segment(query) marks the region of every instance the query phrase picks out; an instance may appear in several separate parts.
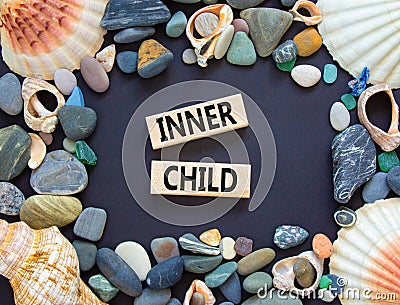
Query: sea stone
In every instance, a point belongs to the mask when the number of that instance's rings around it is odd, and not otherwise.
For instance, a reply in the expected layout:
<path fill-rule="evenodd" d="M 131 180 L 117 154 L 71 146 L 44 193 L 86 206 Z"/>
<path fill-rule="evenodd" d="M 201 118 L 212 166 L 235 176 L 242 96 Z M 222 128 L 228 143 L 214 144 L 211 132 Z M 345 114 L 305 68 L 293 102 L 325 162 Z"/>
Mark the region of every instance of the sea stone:
<path fill-rule="evenodd" d="M 30 158 L 30 153 L 31 139 L 29 135 L 23 129 L 17 125 L 14 125 L 0 129 L 0 181 L 8 181 L 14 178 L 20 174 L 25 168 Z"/>
<path fill-rule="evenodd" d="M 325 275 L 323 275 L 320 280 L 319 284 L 319 288 L 321 289 L 325 289 L 329 287 L 332 283 L 333 282 L 330 278 Z"/>
<path fill-rule="evenodd" d="M 250 35 L 253 41 L 256 50 L 259 56 L 264 57 L 269 56 L 277 46 L 283 36 L 292 24 L 293 18 L 292 14 L 281 10 L 270 8 L 251 8 L 242 11 L 240 14 L 241 18 L 245 20 L 249 26 L 250 30 Z"/>
<path fill-rule="evenodd" d="M 324 67 L 323 80 L 324 78 L 325 83 L 330 84 L 334 83 L 336 81 L 337 77 L 337 68 L 335 65 L 331 64 L 326 64 Z"/>
<path fill-rule="evenodd" d="M 357 105 L 357 101 L 355 100 L 354 96 L 348 93 L 345 94 L 341 96 L 341 100 L 346 107 L 349 111 L 354 109 Z"/>
<path fill-rule="evenodd" d="M 96 54 L 96 60 L 101 63 L 101 64 L 106 72 L 111 72 L 115 62 L 116 53 L 116 49 L 115 44 L 111 44 Z"/>
<path fill-rule="evenodd" d="M 189 251 L 196 253 L 207 255 L 218 255 L 221 253 L 220 252 L 219 248 L 212 247 L 205 244 L 200 241 L 197 237 L 190 233 L 186 233 L 188 234 L 185 234 L 179 238 L 179 243 L 182 248 Z"/>
<path fill-rule="evenodd" d="M 7 73 L 0 78 L 0 109 L 6 113 L 10 115 L 18 115 L 22 111 L 23 105 L 23 101 L 21 91 L 21 84 L 17 76 L 12 73 Z"/>
<path fill-rule="evenodd" d="M 224 297 L 228 300 L 235 304 L 239 304 L 241 300 L 242 296 L 241 291 L 241 283 L 238 275 L 235 271 L 226 281 L 226 282 L 222 284 L 219 288 Z"/>
<path fill-rule="evenodd" d="M 396 194 L 400 195 L 400 166 L 395 166 L 397 167 L 394 167 L 389 171 L 387 179 L 387 182 L 389 186 Z"/>
<path fill-rule="evenodd" d="M 237 263 L 235 262 L 228 262 L 220 266 L 211 272 L 206 274 L 205 277 L 205 281 L 206 285 L 210 288 L 215 288 L 220 286 L 227 281 L 230 276 L 237 270 Z"/>
<path fill-rule="evenodd" d="M 218 59 L 222 59 L 226 54 L 232 41 L 234 34 L 235 31 L 233 25 L 228 25 L 224 30 L 221 35 L 216 44 L 214 52 L 214 56 L 218 61 Z"/>
<path fill-rule="evenodd" d="M 314 236 L 312 243 L 312 247 L 315 254 L 319 257 L 324 259 L 328 258 L 332 255 L 333 251 L 333 247 L 332 243 L 328 237 L 326 235 L 319 233 Z"/>
<path fill-rule="evenodd" d="M 299 65 L 295 67 L 294 67 L 292 71 L 291 72 L 291 76 L 294 81 L 299 85 L 303 87 L 311 87 L 317 84 L 321 78 L 321 72 L 317 67 L 310 65 Z"/>
<path fill-rule="evenodd" d="M 242 275 L 248 275 L 253 273 L 263 268 L 273 261 L 276 255 L 274 250 L 269 248 L 264 248 L 253 252 L 241 259 L 238 263 L 238 273 Z"/>
<path fill-rule="evenodd" d="M 205 296 L 202 294 L 198 292 L 194 292 L 190 300 L 190 305 L 205 305 Z"/>
<path fill-rule="evenodd" d="M 10 183 L 6 182 L 0 182 L 0 213 L 11 216 L 19 214 L 21 208 L 25 201 L 24 195 L 17 187 Z"/>
<path fill-rule="evenodd" d="M 38 195 L 35 195 L 28 198 L 25 202 L 20 211 L 20 219 L 29 225 L 33 229 L 38 230 L 48 228 L 52 226 L 63 227 L 75 221 L 82 211 L 82 206 L 80 201 L 76 198 L 68 196 Z"/>
<path fill-rule="evenodd" d="M 120 70 L 128 75 L 137 71 L 138 55 L 138 53 L 133 51 L 124 51 L 117 54 L 117 64 Z"/>
<path fill-rule="evenodd" d="M 227 3 L 231 6 L 237 9 L 241 9 L 240 10 L 251 8 L 256 6 L 265 1 L 263 0 L 227 0 Z"/>
<path fill-rule="evenodd" d="M 167 304 L 168 305 L 182 305 L 182 304 L 179 300 L 175 298 L 171 298 Z"/>
<path fill-rule="evenodd" d="M 78 106 L 83 107 L 85 106 L 83 93 L 82 93 L 81 89 L 77 86 L 75 86 L 72 92 L 65 105 L 66 106 Z"/>
<path fill-rule="evenodd" d="M 191 65 L 197 63 L 197 57 L 194 50 L 190 48 L 189 48 L 185 50 L 182 55 L 182 61 L 186 64 Z"/>
<path fill-rule="evenodd" d="M 108 90 L 109 86 L 109 79 L 107 74 L 102 65 L 98 60 L 94 58 L 89 56 L 84 56 L 81 61 L 80 68 L 82 76 L 88 86 L 94 91 L 98 93 L 102 93 Z"/>
<path fill-rule="evenodd" d="M 166 29 L 166 35 L 172 38 L 177 38 L 181 36 L 185 31 L 187 23 L 187 18 L 185 14 L 181 11 L 178 11 L 173 15 L 168 23 L 167 22 Z"/>
<path fill-rule="evenodd" d="M 85 272 L 91 270 L 94 266 L 96 262 L 96 259 L 97 249 L 96 245 L 90 242 L 79 240 L 74 240 L 72 244 L 74 247 L 77 253 L 79 261 L 79 266 L 81 271 Z"/>
<path fill-rule="evenodd" d="M 185 271 L 198 274 L 203 274 L 209 272 L 213 270 L 219 266 L 223 259 L 221 255 L 215 256 L 201 256 L 187 255 L 183 255 L 182 258 L 184 261 L 184 265 Z"/>
<path fill-rule="evenodd" d="M 37 169 L 33 170 L 30 180 L 30 183 L 33 189 L 39 194 L 62 195 L 70 195 L 78 193 L 84 190 L 88 183 L 88 176 L 84 165 L 69 153 L 63 150 L 58 150 L 48 153 L 42 163 Z"/>
<path fill-rule="evenodd" d="M 158 290 L 149 288 L 145 288 L 140 296 L 137 297 L 134 301 L 134 305 L 166 305 L 169 301 L 171 297 L 171 291 L 169 288 L 165 289 Z"/>
<path fill-rule="evenodd" d="M 114 36 L 114 41 L 117 43 L 129 44 L 130 43 L 136 42 L 151 36 L 155 34 L 155 28 L 153 27 L 135 27 L 131 28 L 125 29 L 121 31 Z"/>
<path fill-rule="evenodd" d="M 357 217 L 356 213 L 352 210 L 346 207 L 341 206 L 335 211 L 334 215 L 334 219 L 337 224 L 342 227 L 349 227 L 355 224 Z"/>
<path fill-rule="evenodd" d="M 102 209 L 92 207 L 88 207 L 82 211 L 78 218 L 76 222 L 73 230 L 75 235 L 88 240 L 96 242 L 96 241 L 100 240 L 103 234 L 104 228 L 106 223 L 107 215 L 106 211 Z"/>
<path fill-rule="evenodd" d="M 50 133 L 39 132 L 39 135 L 44 142 L 47 146 L 51 145 L 53 141 L 53 135 Z"/>
<path fill-rule="evenodd" d="M 287 7 L 291 7 L 295 4 L 296 0 L 281 0 L 281 3 L 282 5 Z"/>
<path fill-rule="evenodd" d="M 227 61 L 232 64 L 237 65 L 244 66 L 248 66 L 252 65 L 256 62 L 257 58 L 256 52 L 253 43 L 247 35 L 243 31 L 235 33 L 227 54 Z"/>
<path fill-rule="evenodd" d="M 76 151 L 75 146 L 76 142 L 71 140 L 67 138 L 66 137 L 63 141 L 63 148 L 68 152 L 72 154 L 75 154 Z"/>
<path fill-rule="evenodd" d="M 218 16 L 212 13 L 204 12 L 206 13 L 202 13 L 196 17 L 195 22 L 195 28 L 197 32 L 200 36 L 205 37 L 209 36 L 217 27 L 219 22 L 219 20 Z"/>
<path fill-rule="evenodd" d="M 161 237 L 163 238 L 159 238 L 152 240 L 151 245 L 151 250 L 155 259 L 156 259 L 157 263 L 160 263 L 168 259 L 173 257 L 180 256 L 180 253 L 177 241 L 174 238 L 170 237 Z"/>
<path fill-rule="evenodd" d="M 378 155 L 378 163 L 379 167 L 383 172 L 388 173 L 393 167 L 398 166 L 400 165 L 400 161 L 397 155 L 395 149 L 394 151 L 388 152 L 383 151 L 382 153 Z"/>
<path fill-rule="evenodd" d="M 221 239 L 221 235 L 218 229 L 212 229 L 204 232 L 200 235 L 199 239 L 206 244 L 211 246 L 218 247 L 220 243 Z"/>
<path fill-rule="evenodd" d="M 101 26 L 108 30 L 112 30 L 138 26 L 150 26 L 166 22 L 170 19 L 171 15 L 169 10 L 162 1 L 158 0 L 110 0 L 108 3 L 103 17 L 101 21 Z"/>
<path fill-rule="evenodd" d="M 291 72 L 293 69 L 295 65 L 297 57 L 296 59 L 296 57 L 291 60 L 291 61 L 284 63 L 276 63 L 277 68 L 282 71 L 285 72 Z"/>
<path fill-rule="evenodd" d="M 97 274 L 89 278 L 88 284 L 99 298 L 104 302 L 108 302 L 114 298 L 118 293 L 119 289 L 117 288 L 108 281 L 108 279 L 101 274 Z"/>
<path fill-rule="evenodd" d="M 261 298 L 257 295 L 254 296 L 248 299 L 244 302 L 243 301 L 242 305 L 301 305 L 303 304 L 300 298 L 295 298 L 292 294 L 286 293 L 281 292 L 283 291 L 276 290 L 271 292 L 266 296 L 267 297 Z"/>
<path fill-rule="evenodd" d="M 298 55 L 302 57 L 306 57 L 311 55 L 318 51 L 321 48 L 322 44 L 322 38 L 318 32 L 314 27 L 307 27 L 307 28 L 295 36 L 293 40 L 296 44 L 298 47 Z"/>
<path fill-rule="evenodd" d="M 261 290 L 261 291 L 265 292 L 272 288 L 273 286 L 273 282 L 272 277 L 268 274 L 264 272 L 255 272 L 244 279 L 243 284 L 243 289 L 248 292 L 251 293 L 256 293 Z"/>
<path fill-rule="evenodd" d="M 221 254 L 225 260 L 231 260 L 235 258 L 236 256 L 236 252 L 234 247 L 235 245 L 235 241 L 233 238 L 229 237 L 223 237 L 220 243 L 220 248 Z"/>
<path fill-rule="evenodd" d="M 58 69 L 54 74 L 54 81 L 57 88 L 62 94 L 66 95 L 70 95 L 73 91 L 74 89 L 77 85 L 77 80 L 75 76 L 70 70 L 64 69 Z"/>
<path fill-rule="evenodd" d="M 171 287 L 178 283 L 181 279 L 183 274 L 184 264 L 184 260 L 180 257 L 174 257 L 156 265 L 149 271 L 147 275 L 146 282 L 150 288 L 157 289 L 163 289 Z"/>
<path fill-rule="evenodd" d="M 145 40 L 141 45 L 139 50 L 138 59 L 138 74 L 143 78 L 150 78 L 155 76 L 163 72 L 170 64 L 174 58 L 173 53 L 166 48 L 155 40 Z"/>
<path fill-rule="evenodd" d="M 238 18 L 233 20 L 232 25 L 234 28 L 234 33 L 241 31 L 245 33 L 247 34 L 245 35 L 249 35 L 250 30 L 248 25 L 246 21 L 240 18 Z"/>
<path fill-rule="evenodd" d="M 90 136 L 94 132 L 97 122 L 97 117 L 96 112 L 92 109 L 87 107 L 71 106 L 65 106 L 60 109 L 58 115 L 59 119 L 65 134 L 68 139 L 75 141 L 82 140 Z"/>
<path fill-rule="evenodd" d="M 366 182 L 375 174 L 376 168 L 376 151 L 375 146 L 368 132 L 363 126 L 357 124 L 349 127 L 341 133 L 336 136 L 333 140 L 331 148 L 332 149 L 333 167 L 334 199 L 340 203 L 347 203 L 357 188 Z"/>
<path fill-rule="evenodd" d="M 116 247 L 115 251 L 136 273 L 141 281 L 146 280 L 146 277 L 151 268 L 151 265 L 149 257 L 145 249 L 140 244 L 131 241 L 127 241 L 120 244 Z M 166 300 L 168 301 L 170 297 Z"/>
<path fill-rule="evenodd" d="M 202 2 L 207 5 L 210 5 L 218 3 L 218 0 L 203 0 Z"/>
<path fill-rule="evenodd" d="M 97 163 L 97 157 L 95 153 L 89 146 L 85 141 L 77 141 L 75 144 L 76 158 L 85 165 L 91 166 L 95 166 Z"/>
<path fill-rule="evenodd" d="M 373 203 L 378 200 L 385 199 L 389 193 L 390 191 L 389 184 L 388 186 L 387 180 L 388 174 L 383 172 L 377 172 L 364 186 L 362 193 L 363 200 L 368 203 Z"/>
<path fill-rule="evenodd" d="M 139 296 L 142 292 L 142 284 L 136 273 L 130 268 L 128 264 L 113 251 L 107 248 L 103 248 L 98 250 L 96 258 L 96 263 L 100 270 L 107 278 L 111 283 L 127 295 L 135 297 Z"/>
<path fill-rule="evenodd" d="M 301 258 L 294 263 L 293 267 L 293 271 L 295 275 L 295 279 L 297 280 L 298 284 L 304 288 L 308 288 L 312 286 L 316 274 L 316 270 L 315 269 L 307 259 Z"/>
<path fill-rule="evenodd" d="M 297 246 L 305 242 L 309 235 L 309 233 L 304 229 L 299 226 L 285 225 L 280 225 L 275 231 L 274 238 L 274 242 L 278 247 L 282 249 L 286 249 Z"/>
<path fill-rule="evenodd" d="M 335 102 L 332 106 L 330 112 L 330 122 L 332 127 L 337 131 L 342 131 L 348 127 L 350 123 L 350 114 L 346 107 L 345 107 L 343 103 L 339 102 Z"/>
<path fill-rule="evenodd" d="M 241 256 L 245 256 L 251 253 L 253 249 L 253 240 L 250 239 L 245 237 L 238 237 L 236 241 L 234 247 L 235 250 L 237 254 Z"/>
<path fill-rule="evenodd" d="M 289 62 L 294 58 L 296 58 L 298 50 L 297 46 L 292 40 L 288 40 L 278 46 L 272 53 L 273 60 L 277 63 L 284 63 Z"/>

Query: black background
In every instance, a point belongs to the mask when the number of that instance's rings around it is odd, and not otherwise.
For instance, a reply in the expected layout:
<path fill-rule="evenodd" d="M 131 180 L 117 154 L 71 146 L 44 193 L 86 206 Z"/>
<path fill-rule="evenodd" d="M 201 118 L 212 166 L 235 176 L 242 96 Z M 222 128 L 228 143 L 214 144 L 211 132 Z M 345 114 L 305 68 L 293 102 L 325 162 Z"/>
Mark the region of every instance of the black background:
<path fill-rule="evenodd" d="M 98 117 L 97 130 L 87 141 L 97 154 L 99 159 L 98 166 L 89 169 L 89 185 L 85 191 L 77 195 L 84 207 L 93 206 L 105 209 L 109 215 L 103 237 L 97 244 L 98 248 L 105 247 L 114 248 L 123 241 L 131 240 L 139 242 L 149 251 L 151 239 L 168 235 L 177 238 L 188 231 L 197 235 L 210 228 L 218 228 L 224 236 L 246 236 L 254 240 L 254 249 L 272 246 L 277 252 L 277 260 L 311 249 L 312 236 L 322 231 L 334 241 L 338 228 L 332 217 L 334 210 L 340 205 L 333 200 L 332 171 L 330 145 L 336 133 L 331 127 L 329 121 L 329 111 L 333 102 L 338 101 L 347 90 L 347 82 L 354 77 L 339 68 L 338 79 L 333 85 L 327 85 L 321 80 L 315 87 L 305 89 L 296 85 L 289 74 L 278 70 L 271 57 L 258 59 L 253 67 L 242 67 L 230 65 L 225 59 L 219 61 L 211 60 L 206 70 L 195 65 L 189 66 L 181 61 L 181 53 L 191 45 L 185 36 L 175 39 L 168 38 L 165 33 L 165 25 L 158 25 L 155 38 L 172 51 L 176 57 L 168 70 L 153 79 L 147 80 L 141 79 L 137 74 L 129 75 L 123 74 L 116 66 L 110 74 L 111 88 L 104 94 L 97 94 L 90 90 L 77 71 L 78 83 L 84 94 L 86 105 L 96 110 Z M 146 214 L 134 201 L 125 183 L 121 161 L 122 142 L 126 126 L 135 110 L 150 95 L 167 86 L 180 82 L 194 79 L 203 79 L 221 81 L 236 87 L 249 95 L 262 109 L 270 124 L 274 134 L 277 148 L 277 166 L 275 179 L 266 200 L 253 214 L 247 211 L 247 201 L 241 201 L 225 216 L 212 223 L 197 227 L 179 227 L 163 223 Z M 183 161 L 198 161 L 207 156 L 211 157 L 218 162 L 227 162 L 225 149 L 211 140 L 205 139 L 186 144 L 179 158 Z M 272 240 L 275 228 L 282 224 L 300 225 L 309 231 L 310 237 L 303 245 L 287 250 L 277 249 Z M 390 120 L 390 100 L 382 94 L 378 94 L 369 105 L 368 110 L 371 120 L 383 128 L 388 128 Z M 239 132 L 247 147 L 253 169 L 260 167 L 260 157 L 256 140 L 251 132 Z M 333 62 L 324 45 L 320 51 L 310 57 L 298 59 L 297 64 L 312 64 L 323 70 L 324 64 Z M 18 186 L 28 198 L 34 193 L 29 184 L 30 170 L 28 169 L 11 182 Z M 181 283 L 172 288 L 173 296 L 183 301 L 184 295 L 190 283 L 197 276 L 186 273 Z M 0 293 L 3 305 L 13 305 L 12 291 L 5 278 L 0 278 Z M 188 17 L 204 4 L 185 5 L 165 0 L 172 13 L 182 9 Z M 0 112 L 0 128 L 17 123 L 27 130 L 22 114 L 12 117 Z M 55 140 L 47 151 L 62 149 L 63 133 L 59 125 L 54 133 Z M 295 21 L 282 40 L 291 39 L 306 26 Z M 133 299 L 120 292 L 110 303 L 122 305 L 132 304 Z M 355 209 L 363 204 L 359 189 L 347 206 Z M 146 154 L 147 161 L 160 158 L 159 152 L 153 151 L 148 142 Z M 128 50 L 138 51 L 140 43 L 126 45 L 117 45 L 117 51 Z M 204 199 L 185 197 L 178 201 L 190 204 L 202 203 Z M 276 0 L 270 0 L 262 5 L 287 10 Z M 61 230 L 70 240 L 74 239 L 71 224 Z M 97 273 L 97 267 L 89 272 L 81 274 L 84 280 Z M 105 47 L 111 43 L 114 31 L 106 35 Z M 218 289 L 214 289 L 218 304 L 224 300 Z M 4 63 L 0 62 L 1 75 L 10 71 Z M 359 122 L 354 109 L 351 113 L 351 124 Z M 318 300 L 305 300 L 304 304 L 323 304 Z M 2 217 L 11 222 L 18 221 L 17 217 Z M 145 178 L 145 173 L 137 173 L 138 179 Z M 55 100 L 44 103 L 55 107 Z M 235 9 L 235 18 L 240 14 Z M 265 269 L 271 271 L 272 264 Z M 249 296 L 244 293 L 243 301 Z M 153 265 L 155 260 L 150 255 Z"/>

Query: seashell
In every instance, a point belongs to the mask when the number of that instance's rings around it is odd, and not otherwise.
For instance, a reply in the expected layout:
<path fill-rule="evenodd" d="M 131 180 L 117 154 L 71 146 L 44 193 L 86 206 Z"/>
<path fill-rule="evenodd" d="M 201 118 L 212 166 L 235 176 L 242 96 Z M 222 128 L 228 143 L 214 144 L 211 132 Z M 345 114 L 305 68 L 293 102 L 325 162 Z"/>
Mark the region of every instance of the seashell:
<path fill-rule="evenodd" d="M 31 155 L 29 160 L 28 163 L 29 168 L 34 169 L 35 169 L 40 166 L 46 155 L 46 145 L 40 136 L 36 135 L 38 134 L 29 133 L 29 135 L 32 141 L 31 144 L 30 151 Z"/>
<path fill-rule="evenodd" d="M 380 146 L 383 151 L 389 152 L 396 149 L 400 144 L 399 119 L 399 108 L 396 102 L 391 89 L 388 84 L 380 84 L 367 88 L 361 95 L 358 102 L 358 116 L 360 121 L 370 133 L 372 139 Z M 379 92 L 386 92 L 390 99 L 392 107 L 392 117 L 390 126 L 388 132 L 386 132 L 371 123 L 368 118 L 366 109 L 366 105 L 370 97 Z"/>
<path fill-rule="evenodd" d="M 373 204 L 366 204 L 356 211 L 357 217 L 357 223 L 349 228 L 344 228 L 339 231 L 337 240 L 333 243 L 333 254 L 330 259 L 330 272 L 340 277 L 343 283 L 347 285 L 341 295 L 353 295 L 348 292 L 353 291 L 360 292 L 358 297 L 348 297 L 340 298 L 343 305 L 364 304 L 399 304 L 400 282 L 399 238 L 400 224 L 398 220 L 400 216 L 400 197 L 377 201 Z"/>
<path fill-rule="evenodd" d="M 298 0 L 295 4 L 293 8 L 288 11 L 294 16 L 293 20 L 297 21 L 301 21 L 305 23 L 308 26 L 320 24 L 322 20 L 322 15 L 321 11 L 313 2 L 306 0 Z M 303 15 L 299 12 L 302 8 L 303 9 L 307 11 L 310 15 L 311 16 L 307 16 Z"/>
<path fill-rule="evenodd" d="M 92 56 L 99 50 L 103 42 L 103 37 L 106 32 L 100 25 L 100 21 L 103 16 L 108 0 L 63 1 L 59 0 L 48 1 L 44 0 L 2 0 L 0 7 L 0 27 L 2 54 L 4 60 L 11 70 L 25 77 L 35 77 L 49 80 L 53 79 L 55 71 L 61 68 L 65 68 L 71 71 L 78 68 L 82 58 L 87 55 Z"/>
<path fill-rule="evenodd" d="M 79 263 L 75 249 L 56 227 L 40 230 L 33 230 L 23 222 L 9 224 L 5 221 L 0 219 L 0 274 L 4 276 L 9 280 L 14 292 L 14 300 L 16 305 L 45 305 L 50 304 L 55 305 L 76 304 L 107 305 L 98 299 L 80 278 Z"/>
<path fill-rule="evenodd" d="M 302 253 L 297 256 L 286 258 L 278 262 L 274 265 L 272 269 L 272 273 L 274 277 L 273 282 L 274 286 L 279 289 L 285 291 L 290 291 L 290 292 L 303 297 L 308 295 L 317 289 L 320 280 L 322 276 L 323 270 L 323 265 L 324 259 L 317 257 L 313 251 L 307 251 Z M 293 266 L 300 258 L 304 258 L 308 260 L 316 270 L 316 278 L 314 283 L 308 288 L 302 289 L 298 289 L 295 285 L 295 275 L 293 270 Z"/>
<path fill-rule="evenodd" d="M 339 63 L 341 67 L 355 77 L 359 76 L 366 65 L 370 68 L 371 76 L 367 82 L 374 84 L 386 83 L 392 88 L 400 88 L 400 58 L 399 54 L 400 50 L 399 38 L 400 18 L 400 1 L 386 0 L 347 1 L 337 0 L 319 0 L 317 5 L 322 11 L 324 20 L 318 27 L 324 43 L 335 61 Z"/>
<path fill-rule="evenodd" d="M 190 305 L 190 301 L 192 297 L 195 292 L 201 293 L 205 298 L 205 305 L 213 305 L 216 301 L 216 300 L 212 292 L 207 286 L 205 283 L 200 280 L 194 280 L 185 295 L 185 299 L 184 300 L 183 305 Z"/>
<path fill-rule="evenodd" d="M 58 123 L 57 115 L 60 108 L 64 106 L 65 100 L 62 94 L 54 86 L 43 80 L 32 78 L 26 78 L 23 83 L 22 90 L 22 95 L 24 102 L 24 118 L 27 125 L 35 131 L 41 131 L 47 133 L 52 133 Z M 47 91 L 55 95 L 57 102 L 57 108 L 53 111 L 47 110 L 38 99 L 36 93 L 40 91 Z"/>
<path fill-rule="evenodd" d="M 190 18 L 187 25 L 186 30 L 186 34 L 192 45 L 195 49 L 195 53 L 197 57 L 198 64 L 202 67 L 206 67 L 208 59 L 214 56 L 214 52 L 216 44 L 221 34 L 225 29 L 228 26 L 232 23 L 233 19 L 233 12 L 230 6 L 225 4 L 217 4 L 205 7 L 195 12 Z M 211 13 L 218 16 L 219 22 L 217 26 L 213 32 L 209 35 L 203 38 L 196 38 L 194 35 L 195 25 L 195 21 L 197 17 L 204 13 Z M 202 52 L 202 48 L 207 45 L 208 45 L 206 52 Z"/>

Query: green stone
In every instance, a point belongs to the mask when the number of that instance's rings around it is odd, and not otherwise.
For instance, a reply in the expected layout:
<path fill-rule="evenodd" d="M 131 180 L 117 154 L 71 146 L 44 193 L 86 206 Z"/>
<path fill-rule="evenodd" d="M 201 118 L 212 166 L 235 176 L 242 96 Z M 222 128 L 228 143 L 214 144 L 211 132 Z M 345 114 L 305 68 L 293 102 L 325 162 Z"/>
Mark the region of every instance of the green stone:
<path fill-rule="evenodd" d="M 75 146 L 76 142 L 71 140 L 67 138 L 66 137 L 63 141 L 63 148 L 68 152 L 72 154 L 75 154 L 76 151 Z"/>
<path fill-rule="evenodd" d="M 237 270 L 237 263 L 235 262 L 228 262 L 218 267 L 218 268 L 211 272 L 206 274 L 205 277 L 205 281 L 206 285 L 210 288 L 215 288 L 220 286 L 227 281 L 230 276 Z"/>
<path fill-rule="evenodd" d="M 398 166 L 400 165 L 400 161 L 398 157 L 397 156 L 396 151 L 392 151 L 390 152 L 382 152 L 382 153 L 378 155 L 378 163 L 381 170 L 386 173 L 390 171 L 393 167 Z"/>
<path fill-rule="evenodd" d="M 335 65 L 331 64 L 326 64 L 324 67 L 323 79 L 327 84 L 331 84 L 335 82 L 337 78 L 337 68 Z"/>
<path fill-rule="evenodd" d="M 98 274 L 93 276 L 88 280 L 89 285 L 100 299 L 105 302 L 109 302 L 112 299 L 118 294 L 119 290 L 119 289 L 112 285 L 107 279 L 107 278 L 100 274 Z"/>
<path fill-rule="evenodd" d="M 348 110 L 352 110 L 357 106 L 357 102 L 354 97 L 353 95 L 347 93 L 343 95 L 342 94 L 341 100 Z"/>
<path fill-rule="evenodd" d="M 95 166 L 97 163 L 97 157 L 95 153 L 89 146 L 85 141 L 77 141 L 75 145 L 76 153 L 76 158 L 81 162 L 86 165 Z"/>
<path fill-rule="evenodd" d="M 246 33 L 242 32 L 237 32 L 234 36 L 228 51 L 227 56 L 227 61 L 232 64 L 237 65 L 244 66 L 248 66 L 252 65 L 256 62 L 257 58 L 256 52 L 254 46 L 252 42 L 249 38 Z"/>
<path fill-rule="evenodd" d="M 297 57 L 296 59 L 296 57 L 291 60 L 291 61 L 284 63 L 276 63 L 278 69 L 284 72 L 291 72 L 293 69 L 295 65 Z"/>
<path fill-rule="evenodd" d="M 319 285 L 320 290 L 321 289 L 325 289 L 329 288 L 329 287 L 332 283 L 333 282 L 330 278 L 325 275 L 324 274 L 321 278 Z"/>
<path fill-rule="evenodd" d="M 263 291 L 267 290 L 267 291 L 273 287 L 273 281 L 272 277 L 268 274 L 264 272 L 255 272 L 244 279 L 243 284 L 243 289 L 248 292 L 251 293 L 257 293 L 261 288 Z"/>

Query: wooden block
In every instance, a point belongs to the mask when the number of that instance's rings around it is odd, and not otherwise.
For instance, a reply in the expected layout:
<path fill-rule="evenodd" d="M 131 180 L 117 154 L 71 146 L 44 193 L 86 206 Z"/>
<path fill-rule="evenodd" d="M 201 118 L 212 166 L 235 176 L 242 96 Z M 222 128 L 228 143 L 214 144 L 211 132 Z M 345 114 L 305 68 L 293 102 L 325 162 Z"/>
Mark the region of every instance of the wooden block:
<path fill-rule="evenodd" d="M 152 161 L 151 176 L 151 194 L 174 195 L 221 197 L 246 198 L 250 198 L 251 165 L 241 164 L 205 163 L 169 161 Z"/>
<path fill-rule="evenodd" d="M 163 113 L 150 116 L 146 118 L 147 125 L 153 149 L 158 149 L 214 135 L 249 126 L 243 100 L 241 94 L 230 96 Z"/>

